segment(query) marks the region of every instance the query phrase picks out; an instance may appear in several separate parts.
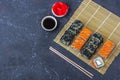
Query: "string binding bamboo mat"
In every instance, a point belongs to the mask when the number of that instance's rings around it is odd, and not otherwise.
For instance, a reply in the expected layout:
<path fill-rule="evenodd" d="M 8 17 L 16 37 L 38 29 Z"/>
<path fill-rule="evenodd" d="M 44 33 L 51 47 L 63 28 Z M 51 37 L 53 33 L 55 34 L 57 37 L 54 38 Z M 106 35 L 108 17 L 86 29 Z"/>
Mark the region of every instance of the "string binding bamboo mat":
<path fill-rule="evenodd" d="M 105 73 L 110 66 L 114 60 L 119 54 L 120 48 L 120 18 L 111 12 L 101 6 L 93 1 L 89 0 L 83 0 L 83 1 L 70 19 L 65 25 L 54 40 L 57 43 L 69 51 L 84 62 L 102 74 L 106 74 Z M 85 28 L 86 27 L 94 32 L 98 32 L 103 35 L 104 39 L 104 42 L 107 38 L 108 39 L 115 43 L 115 45 L 116 45 L 111 54 L 107 59 L 104 59 L 105 65 L 105 66 L 99 69 L 94 68 L 91 61 L 95 58 L 99 56 L 99 55 L 96 51 L 96 53 L 92 58 L 91 60 L 85 59 L 87 58 L 82 57 L 80 53 L 74 50 L 70 47 L 63 45 L 60 41 L 61 36 L 64 34 L 64 33 L 70 26 L 73 21 L 76 20 L 76 19 L 81 21 L 85 24 Z"/>

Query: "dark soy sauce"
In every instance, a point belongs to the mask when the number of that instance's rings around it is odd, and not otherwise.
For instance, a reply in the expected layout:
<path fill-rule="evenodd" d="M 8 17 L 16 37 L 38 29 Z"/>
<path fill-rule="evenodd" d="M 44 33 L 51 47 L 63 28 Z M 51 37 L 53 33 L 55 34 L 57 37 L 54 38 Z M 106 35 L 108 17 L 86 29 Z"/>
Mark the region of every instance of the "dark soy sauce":
<path fill-rule="evenodd" d="M 55 24 L 55 21 L 51 18 L 47 18 L 43 21 L 43 25 L 46 29 L 50 29 L 54 28 Z"/>

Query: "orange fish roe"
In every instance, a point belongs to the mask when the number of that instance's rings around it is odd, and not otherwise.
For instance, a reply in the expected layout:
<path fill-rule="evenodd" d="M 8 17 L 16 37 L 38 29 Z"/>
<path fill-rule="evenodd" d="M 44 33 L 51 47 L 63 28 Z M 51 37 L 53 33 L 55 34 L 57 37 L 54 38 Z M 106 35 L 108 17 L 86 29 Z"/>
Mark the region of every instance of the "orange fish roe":
<path fill-rule="evenodd" d="M 80 32 L 78 36 L 82 38 L 86 41 L 88 40 L 88 39 L 92 33 L 92 31 L 84 27 L 81 32 Z"/>
<path fill-rule="evenodd" d="M 84 27 L 80 33 L 79 33 L 77 38 L 75 39 L 71 45 L 72 47 L 78 50 L 82 50 L 81 49 L 90 36 L 92 33 L 92 31 Z"/>
<path fill-rule="evenodd" d="M 99 53 L 102 57 L 107 58 L 110 54 L 115 46 L 115 44 L 109 40 L 106 40 L 106 41 L 103 46 L 99 51 Z"/>
<path fill-rule="evenodd" d="M 85 41 L 81 38 L 77 37 L 71 45 L 72 47 L 78 50 L 80 50 L 85 43 Z"/>

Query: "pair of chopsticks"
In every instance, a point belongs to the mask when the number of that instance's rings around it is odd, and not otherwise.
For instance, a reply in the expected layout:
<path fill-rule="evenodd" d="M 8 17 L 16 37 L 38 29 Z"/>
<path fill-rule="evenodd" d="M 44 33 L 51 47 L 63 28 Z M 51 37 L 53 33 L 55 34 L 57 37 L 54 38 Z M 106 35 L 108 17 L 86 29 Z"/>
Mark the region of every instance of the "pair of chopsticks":
<path fill-rule="evenodd" d="M 57 50 L 54 48 L 50 46 L 49 49 L 60 57 L 69 63 L 82 72 L 87 76 L 90 78 L 93 78 L 94 75 L 88 71 L 84 68 L 79 65 L 67 57 L 65 56 Z"/>

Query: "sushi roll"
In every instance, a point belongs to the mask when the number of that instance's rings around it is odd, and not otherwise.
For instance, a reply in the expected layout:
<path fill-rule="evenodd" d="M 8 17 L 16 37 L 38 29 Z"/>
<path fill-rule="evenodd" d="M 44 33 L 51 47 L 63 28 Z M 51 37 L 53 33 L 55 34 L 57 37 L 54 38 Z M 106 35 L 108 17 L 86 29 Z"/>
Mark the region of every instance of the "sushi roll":
<path fill-rule="evenodd" d="M 96 50 L 96 49 L 99 47 L 90 42 L 87 46 L 86 45 L 87 50 L 88 48 L 92 55 L 93 54 L 94 54 Z"/>
<path fill-rule="evenodd" d="M 102 47 L 99 51 L 99 53 L 102 57 L 106 58 L 110 55 L 113 50 L 115 46 L 115 43 L 111 42 L 113 41 L 107 40 L 106 41 Z"/>
<path fill-rule="evenodd" d="M 100 42 L 101 43 L 103 42 L 103 38 L 102 35 L 96 32 L 96 33 L 93 34 L 93 37 L 97 38 Z"/>
<path fill-rule="evenodd" d="M 80 53 L 81 51 L 81 54 L 85 55 L 89 60 L 92 56 L 92 54 L 93 56 L 96 50 L 96 46 L 95 46 L 91 44 L 88 45 L 86 45 L 81 49 Z"/>
<path fill-rule="evenodd" d="M 76 27 L 77 25 L 79 29 L 83 29 L 81 28 L 85 25 L 81 22 L 82 21 L 76 20 L 71 24 L 73 25 L 77 24 Z"/>
<path fill-rule="evenodd" d="M 82 48 L 80 52 L 82 53 L 80 54 L 86 55 L 84 56 L 88 57 L 89 60 L 95 53 L 100 44 L 103 42 L 103 38 L 101 34 L 97 33 L 94 33 L 90 38 L 83 48 Z M 88 55 L 89 52 L 89 57 Z"/>
<path fill-rule="evenodd" d="M 92 33 L 92 31 L 86 28 L 83 28 L 76 39 L 74 40 L 71 46 L 76 49 L 78 50 L 82 50 L 81 49 L 90 36 Z"/>
<path fill-rule="evenodd" d="M 66 30 L 64 34 L 61 38 L 60 40 L 61 42 L 62 43 L 68 46 L 70 45 L 74 38 L 79 32 L 82 27 L 83 27 L 83 23 L 81 21 L 77 20 L 75 20 L 68 29 L 69 30 Z"/>
<path fill-rule="evenodd" d="M 98 33 L 94 33 L 90 38 L 88 42 L 90 42 L 94 44 L 95 46 L 99 46 L 103 41 L 103 39 L 102 35 Z"/>
<path fill-rule="evenodd" d="M 64 44 L 68 46 L 69 45 L 70 45 L 75 35 L 69 31 L 65 31 L 64 35 L 61 37 L 60 41 Z"/>
<path fill-rule="evenodd" d="M 78 36 L 85 40 L 86 41 L 87 41 L 92 33 L 92 31 L 87 28 L 84 27 L 81 32 L 80 32 Z"/>
<path fill-rule="evenodd" d="M 96 39 L 98 38 L 92 37 L 91 37 L 89 41 L 95 45 L 96 45 L 96 46 L 100 44 L 100 40 Z"/>
<path fill-rule="evenodd" d="M 77 33 L 75 31 L 70 28 L 67 30 L 65 30 L 71 32 L 71 34 L 74 34 L 74 37 Z"/>
<path fill-rule="evenodd" d="M 72 24 L 69 29 L 73 31 L 75 34 L 78 34 L 81 29 L 82 29 L 83 25 L 83 23 L 81 21 L 77 20 L 75 20 Z"/>
<path fill-rule="evenodd" d="M 76 50 L 80 50 L 83 46 L 85 43 L 85 41 L 81 38 L 78 37 L 72 42 L 71 47 L 75 48 Z"/>
<path fill-rule="evenodd" d="M 83 49 L 80 51 L 82 55 L 88 59 L 89 59 L 93 56 L 92 55 L 89 50 L 84 48 L 85 49 Z"/>

